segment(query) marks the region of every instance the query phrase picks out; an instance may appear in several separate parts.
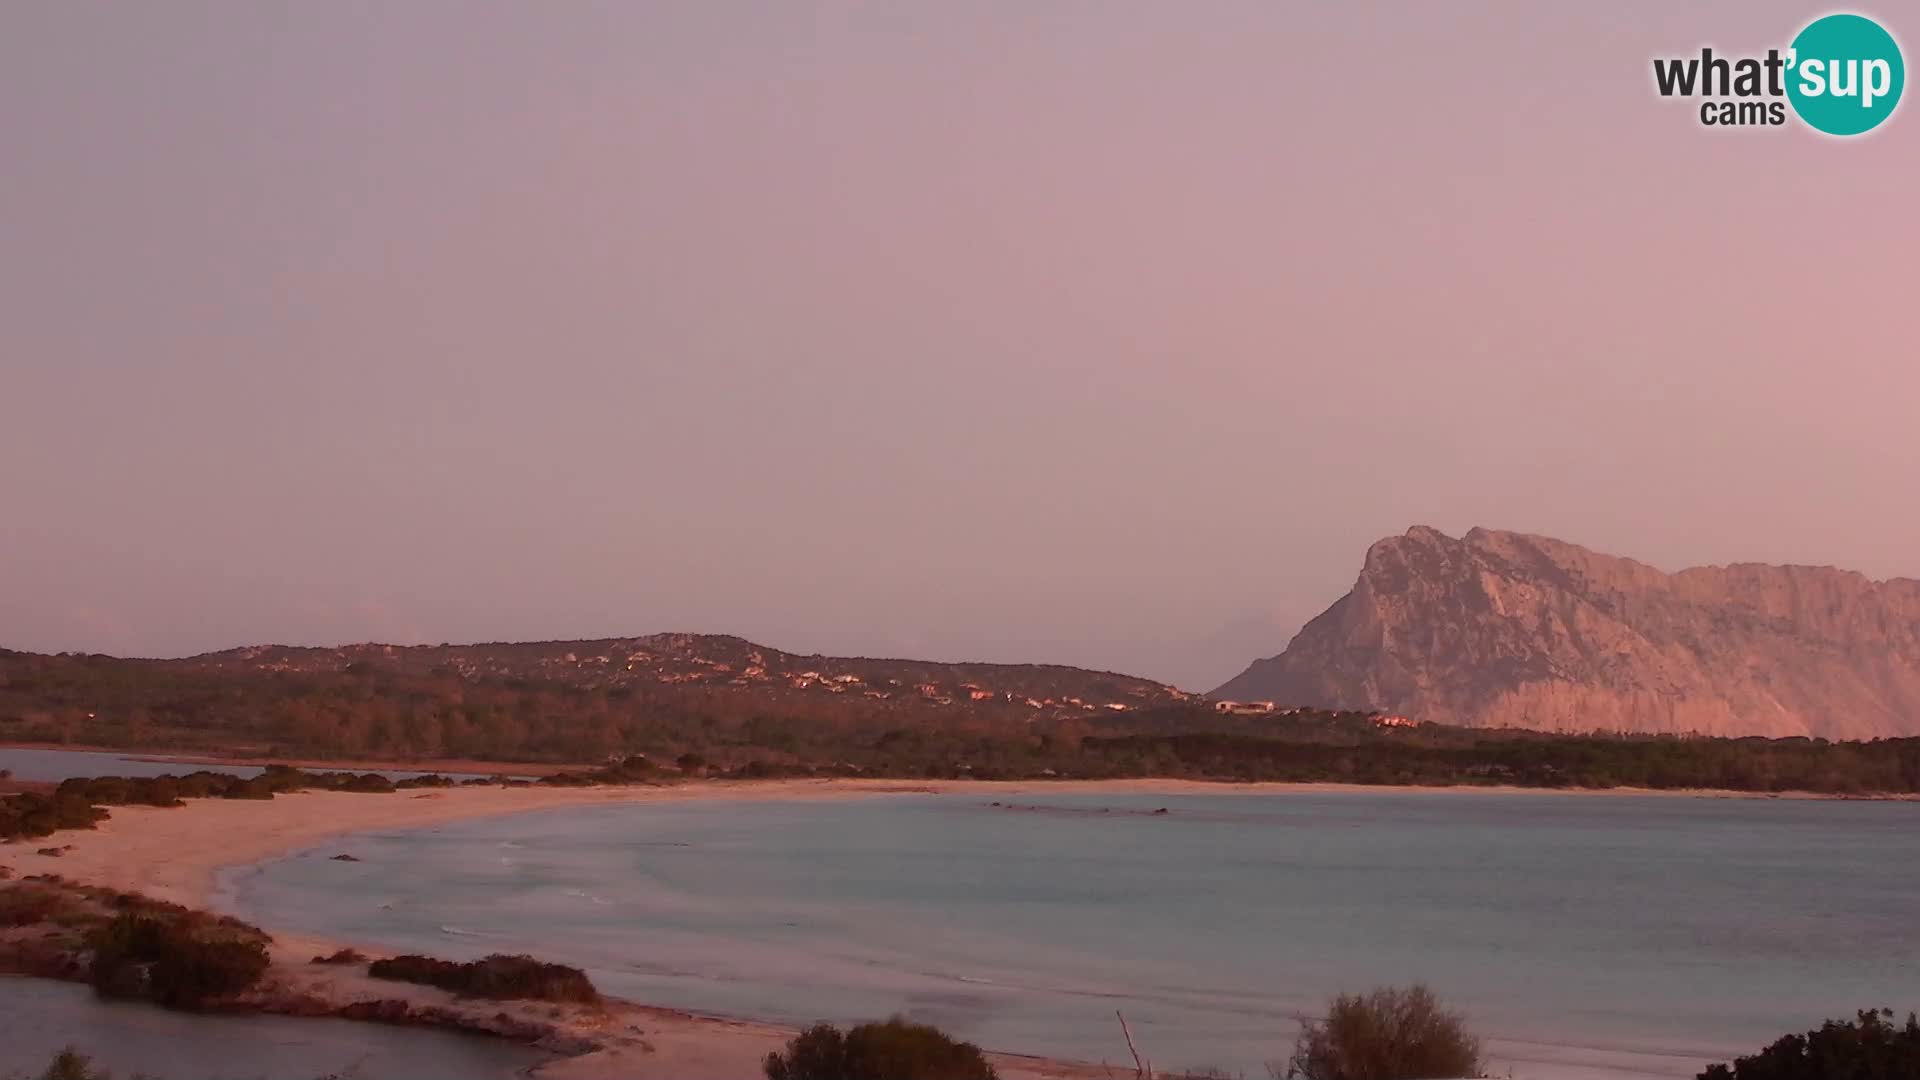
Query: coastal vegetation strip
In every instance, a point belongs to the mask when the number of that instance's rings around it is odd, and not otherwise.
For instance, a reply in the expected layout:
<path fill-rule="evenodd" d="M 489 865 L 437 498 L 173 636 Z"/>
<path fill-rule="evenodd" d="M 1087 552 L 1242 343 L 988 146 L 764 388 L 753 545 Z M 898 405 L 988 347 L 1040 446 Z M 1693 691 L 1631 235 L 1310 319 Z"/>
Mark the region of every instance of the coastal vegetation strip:
<path fill-rule="evenodd" d="M 331 791 L 388 795 L 402 790 L 484 786 L 517 787 L 579 787 L 646 782 L 656 771 L 644 758 L 634 758 L 591 771 L 552 773 L 533 782 L 505 777 L 474 777 L 459 781 L 435 774 L 393 780 L 379 773 L 312 772 L 288 766 L 269 765 L 258 776 L 244 777 L 201 770 L 183 776 L 135 777 L 79 777 L 66 779 L 48 791 L 28 791 L 0 796 L 0 840 L 44 837 L 65 829 L 91 829 L 109 816 L 108 806 L 181 807 L 190 799 L 271 800 L 275 795 L 304 791 Z"/>
<path fill-rule="evenodd" d="M 1042 666 L 955 665 L 795 656 L 732 638 L 662 634 L 651 638 L 427 648 L 247 649 L 173 662 L 0 652 L 0 741 L 242 756 L 248 760 L 497 762 L 501 772 L 541 771 L 556 764 L 649 758 L 670 774 L 740 778 L 803 776 L 1011 779 L 1189 778 L 1193 779 L 1801 791 L 1841 795 L 1920 792 L 1920 738 L 1843 742 L 1803 738 L 1699 738 L 1682 735 L 1560 735 L 1511 729 L 1461 728 L 1366 712 L 1213 701 L 1129 676 Z"/>
<path fill-rule="evenodd" d="M 433 986 L 461 996 L 494 999 L 525 999 L 591 1005 L 601 1004 L 600 995 L 585 973 L 569 966 L 541 961 L 526 955 L 493 954 L 473 962 L 459 963 L 413 954 L 372 961 L 366 971 L 373 978 L 414 983 Z M 339 963 L 337 953 L 326 962 Z"/>
<path fill-rule="evenodd" d="M 129 892 L 71 881 L 56 875 L 35 875 L 0 883 L 0 972 L 88 983 L 100 997 L 147 1002 L 172 1009 L 333 1017 L 446 1028 L 503 1036 L 578 1052 L 593 1048 L 592 1042 L 564 1033 L 552 1017 L 502 1011 L 499 1003 L 522 1001 L 578 1007 L 597 1017 L 604 1003 L 587 975 L 579 969 L 522 956 L 491 956 L 466 964 L 414 955 L 374 960 L 345 949 L 325 958 L 329 977 L 319 984 L 275 952 L 270 934 L 239 920 Z M 374 980 L 394 980 L 432 986 L 451 995 L 451 1000 L 422 999 L 404 992 L 381 992 Z M 465 998 L 492 1003 L 480 1008 L 463 1007 Z M 366 985 L 349 982 L 347 974 L 368 976 Z"/>
<path fill-rule="evenodd" d="M 1920 794 L 1920 738 L 1837 744 L 1817 740 L 1613 739 L 1596 737 L 1484 736 L 1463 745 L 1450 729 L 1432 733 L 1422 726 L 1364 740 L 1219 734 L 1149 734 L 1083 737 L 1075 746 L 979 739 L 962 744 L 935 732 L 888 733 L 867 747 L 866 765 L 840 760 L 818 763 L 770 761 L 755 757 L 730 769 L 715 767 L 703 754 L 687 751 L 666 767 L 641 754 L 619 757 L 597 769 L 553 772 L 532 781 L 499 776 L 455 779 L 435 774 L 394 780 L 380 774 L 312 771 L 274 764 L 250 779 L 201 769 L 183 776 L 71 778 L 51 787 L 0 795 L 0 839 L 38 838 L 65 829 L 91 829 L 116 805 L 176 807 L 188 799 L 271 799 L 276 794 L 312 790 L 386 794 L 410 789 L 484 786 L 561 788 L 633 785 L 693 779 L 868 778 L 1061 781 L 1161 778 L 1246 782 L 1343 783 L 1395 786 L 1513 786 L 1546 789 L 1638 788 L 1868 796 Z"/>

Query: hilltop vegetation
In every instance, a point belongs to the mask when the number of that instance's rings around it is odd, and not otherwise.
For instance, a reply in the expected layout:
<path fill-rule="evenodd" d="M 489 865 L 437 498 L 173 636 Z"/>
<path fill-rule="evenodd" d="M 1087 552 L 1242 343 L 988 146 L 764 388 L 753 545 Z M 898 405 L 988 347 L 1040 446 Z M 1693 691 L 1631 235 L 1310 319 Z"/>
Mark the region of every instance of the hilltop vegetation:
<path fill-rule="evenodd" d="M 797 656 L 729 637 L 657 634 L 643 638 L 548 643 L 405 648 L 369 645 L 335 649 L 251 648 L 174 661 L 0 652 L 0 739 L 137 748 L 244 750 L 267 756 L 387 759 L 461 757 L 490 761 L 579 762 L 637 750 L 667 752 L 743 747 L 802 757 L 853 732 L 925 727 L 990 736 L 1040 728 L 1070 730 L 1104 718 L 1195 699 L 1172 687 L 1128 676 L 1052 666 L 960 664 Z"/>
<path fill-rule="evenodd" d="M 179 661 L 141 661 L 85 656 L 0 655 L 0 739 L 326 760 L 463 758 L 504 763 L 620 762 L 619 766 L 548 776 L 541 783 L 572 784 L 700 777 L 851 776 L 1006 779 L 1163 777 L 1388 784 L 1688 788 L 1859 794 L 1920 792 L 1920 737 L 1848 743 L 1805 738 L 1555 735 L 1506 729 L 1465 729 L 1359 712 L 1299 709 L 1227 714 L 1163 684 L 1076 669 L 796 657 L 736 639 L 664 635 L 613 641 L 401 649 L 251 649 Z M 0 798 L 0 835 L 33 835 L 92 824 L 91 806 L 195 797 L 263 798 L 289 782 L 380 792 L 393 786 L 379 775 L 276 776 L 247 781 L 203 773 L 151 783 L 97 778 L 90 787 Z"/>

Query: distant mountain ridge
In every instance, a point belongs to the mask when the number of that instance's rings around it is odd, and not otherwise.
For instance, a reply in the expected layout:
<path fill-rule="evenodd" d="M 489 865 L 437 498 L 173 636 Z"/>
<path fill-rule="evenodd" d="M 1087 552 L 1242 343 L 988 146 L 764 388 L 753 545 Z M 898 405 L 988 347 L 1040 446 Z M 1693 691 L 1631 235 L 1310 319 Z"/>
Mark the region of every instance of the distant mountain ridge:
<path fill-rule="evenodd" d="M 1217 696 L 1403 713 L 1416 719 L 1481 727 L 1857 738 L 1920 734 L 1920 580 L 1875 581 L 1855 572 L 1820 567 L 1743 564 L 1668 572 L 1547 537 L 1475 528 L 1459 540 L 1420 525 L 1372 545 L 1353 589 L 1303 628 L 1279 655 L 1256 662 L 1216 691 Z"/>

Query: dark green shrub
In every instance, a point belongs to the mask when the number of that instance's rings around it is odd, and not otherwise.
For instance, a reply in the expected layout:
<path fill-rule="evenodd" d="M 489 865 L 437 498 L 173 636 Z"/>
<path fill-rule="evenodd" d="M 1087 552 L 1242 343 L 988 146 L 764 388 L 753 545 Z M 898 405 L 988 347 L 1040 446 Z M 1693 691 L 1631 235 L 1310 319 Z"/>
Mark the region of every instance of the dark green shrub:
<path fill-rule="evenodd" d="M 896 1017 L 883 1022 L 861 1024 L 844 1033 L 830 1024 L 817 1024 L 790 1040 L 784 1052 L 770 1054 L 763 1065 L 767 1080 L 997 1080 L 997 1075 L 977 1046 L 952 1039 L 938 1029 Z"/>
<path fill-rule="evenodd" d="M 180 780 L 171 776 L 148 778 L 108 777 L 70 778 L 61 782 L 55 790 L 56 800 L 105 805 L 136 805 L 179 806 Z"/>
<path fill-rule="evenodd" d="M 534 782 L 543 786 L 560 787 L 583 787 L 592 785 L 594 781 L 587 775 L 562 771 L 540 777 Z"/>
<path fill-rule="evenodd" d="M 55 798 L 53 810 L 57 829 L 93 829 L 98 822 L 106 819 L 109 815 L 103 808 L 93 805 L 84 798 Z"/>
<path fill-rule="evenodd" d="M 659 768 L 643 754 L 633 754 L 611 764 L 599 772 L 609 782 L 616 782 L 649 778 L 657 774 Z"/>
<path fill-rule="evenodd" d="M 180 795 L 180 786 L 177 778 L 163 775 L 148 781 L 144 791 L 143 803 L 158 807 L 175 807 L 183 805 Z"/>
<path fill-rule="evenodd" d="M 70 910 L 73 904 L 59 889 L 30 882 L 22 882 L 0 890 L 0 928 L 25 927 L 47 922 Z"/>
<path fill-rule="evenodd" d="M 221 792 L 221 796 L 228 799 L 271 800 L 274 796 L 276 785 L 272 778 L 264 774 L 259 776 L 226 786 L 225 790 Z"/>
<path fill-rule="evenodd" d="M 93 950 L 91 982 L 102 996 L 144 998 L 172 1008 L 196 1009 L 215 999 L 234 995 L 252 986 L 267 969 L 269 961 L 264 933 L 224 920 L 212 920 L 192 914 L 178 915 L 124 911 L 91 935 L 89 942 Z"/>
<path fill-rule="evenodd" d="M 0 839 L 42 837 L 62 829 L 90 829 L 108 816 L 107 811 L 90 803 L 82 796 L 56 794 L 52 796 L 28 792 L 0 797 Z"/>
<path fill-rule="evenodd" d="M 53 824 L 46 799 L 32 794 L 17 794 L 0 797 L 0 839 L 14 839 L 44 836 L 51 832 Z"/>
<path fill-rule="evenodd" d="M 65 779 L 58 784 L 54 793 L 56 799 L 89 799 L 96 788 L 103 792 L 111 794 L 120 794 L 119 801 L 124 802 L 124 780 L 114 777 L 89 778 L 82 777 Z"/>
<path fill-rule="evenodd" d="M 1732 1065 L 1716 1064 L 1699 1074 L 1699 1080 L 1893 1080 L 1897 1078 L 1920 1077 L 1920 1021 L 1911 1013 L 1903 1027 L 1892 1024 L 1892 1010 L 1862 1010 L 1855 1021 L 1827 1021 L 1820 1029 L 1806 1033 L 1786 1035 L 1756 1055 L 1736 1059 Z"/>
<path fill-rule="evenodd" d="M 393 787 L 401 789 L 424 788 L 446 788 L 455 786 L 456 781 L 448 777 L 434 773 L 430 773 L 420 776 L 406 778 L 393 782 Z"/>
<path fill-rule="evenodd" d="M 1444 1009 L 1426 986 L 1417 985 L 1407 988 L 1379 988 L 1363 995 L 1339 994 L 1331 1001 L 1327 1018 L 1304 1023 L 1285 1073 L 1288 1078 L 1299 1077 L 1309 1080 L 1425 1080 L 1477 1076 L 1483 1072 L 1480 1040 L 1467 1032 L 1460 1015 Z"/>
<path fill-rule="evenodd" d="M 215 774 L 202 770 L 178 778 L 179 795 L 183 798 L 204 798 L 217 796 L 221 793 L 216 788 Z"/>
<path fill-rule="evenodd" d="M 390 793 L 396 790 L 394 782 L 386 776 L 376 773 L 365 773 L 352 778 L 340 790 L 358 793 Z"/>
<path fill-rule="evenodd" d="M 600 995 L 582 970 L 564 965 L 542 962 L 530 956 L 495 954 L 474 962 L 458 963 L 412 954 L 372 962 L 367 973 L 376 978 L 429 985 L 465 996 L 498 999 L 528 999 L 589 1004 L 599 1003 Z"/>
<path fill-rule="evenodd" d="M 111 1074 L 103 1070 L 94 1070 L 90 1058 L 77 1052 L 74 1048 L 68 1047 L 57 1054 L 43 1072 L 39 1074 L 37 1080 L 112 1080 Z"/>
<path fill-rule="evenodd" d="M 371 976 L 392 981 L 401 981 L 452 989 L 460 976 L 461 964 L 417 954 L 407 954 L 373 961 L 368 969 Z"/>

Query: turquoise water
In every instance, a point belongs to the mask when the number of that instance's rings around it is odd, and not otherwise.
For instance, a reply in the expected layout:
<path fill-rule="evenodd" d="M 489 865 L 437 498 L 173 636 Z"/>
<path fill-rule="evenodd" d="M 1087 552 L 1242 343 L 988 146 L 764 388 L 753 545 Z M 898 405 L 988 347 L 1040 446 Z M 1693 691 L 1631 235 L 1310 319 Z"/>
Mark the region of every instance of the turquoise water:
<path fill-rule="evenodd" d="M 1867 1006 L 1920 1007 L 1920 804 L 1362 791 L 1306 794 L 1170 796 L 1032 794 L 995 808 L 990 795 L 890 796 L 831 802 L 704 802 L 567 809 L 411 832 L 362 834 L 228 875 L 231 904 L 267 925 L 457 957 L 519 949 L 588 968 L 605 990 L 649 1003 L 798 1023 L 907 1013 L 1000 1049 L 1101 1061 L 1125 1057 L 1113 1012 L 1119 1008 L 1160 1067 L 1222 1066 L 1258 1075 L 1291 1044 L 1296 1019 L 1338 990 L 1423 980 L 1468 1013 L 1515 1076 L 1573 1074 L 1542 1063 L 1580 1063 L 1597 1075 L 1691 1076 L 1704 1063 Z"/>

